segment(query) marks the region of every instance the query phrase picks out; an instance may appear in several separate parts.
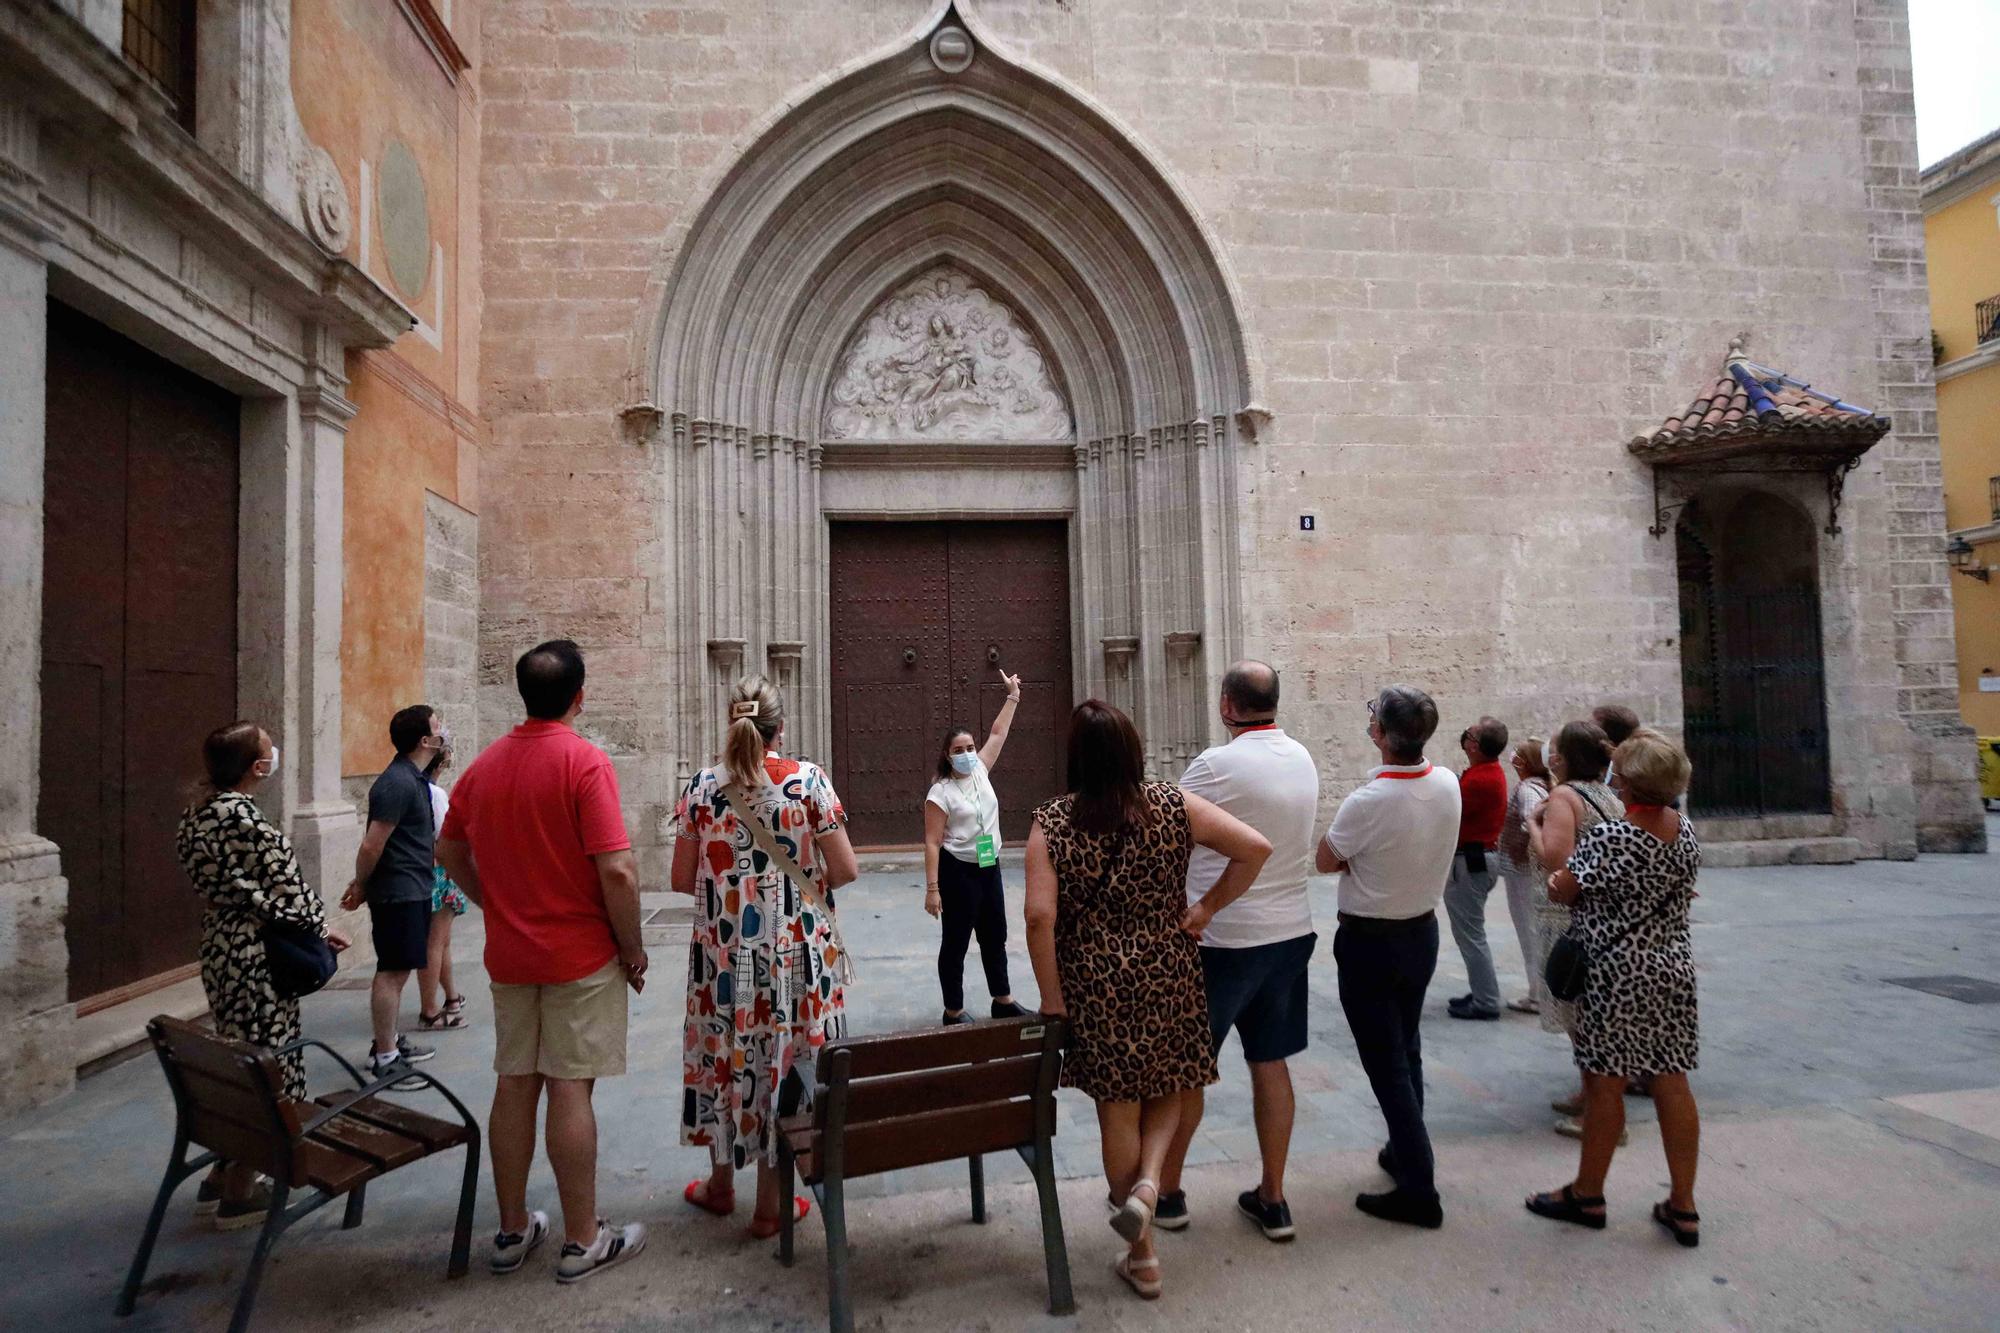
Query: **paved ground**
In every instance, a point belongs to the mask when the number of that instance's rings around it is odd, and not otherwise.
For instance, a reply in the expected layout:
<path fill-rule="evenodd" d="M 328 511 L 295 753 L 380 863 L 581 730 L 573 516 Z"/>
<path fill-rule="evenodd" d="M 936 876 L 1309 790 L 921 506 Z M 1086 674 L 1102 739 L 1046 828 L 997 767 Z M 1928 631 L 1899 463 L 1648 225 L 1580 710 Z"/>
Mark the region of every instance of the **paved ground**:
<path fill-rule="evenodd" d="M 1995 1328 L 2000 1313 L 2000 1003 L 1975 1004 L 1889 983 L 1890 978 L 1962 976 L 2000 985 L 2000 856 L 1841 867 L 1713 871 L 1703 877 L 1695 940 L 1702 973 L 1703 1249 L 1683 1253 L 1644 1219 L 1665 1178 L 1648 1106 L 1634 1102 L 1634 1138 L 1612 1172 L 1612 1228 L 1598 1235 L 1546 1224 L 1520 1210 L 1520 1195 L 1567 1178 L 1574 1146 L 1548 1133 L 1547 1100 L 1571 1079 L 1562 1045 L 1519 1015 L 1494 1025 L 1450 1022 L 1442 1008 L 1463 977 L 1448 938 L 1425 1035 L 1447 1222 L 1435 1235 L 1388 1227 L 1353 1212 L 1351 1194 L 1381 1184 L 1371 1163 L 1381 1126 L 1338 1010 L 1327 937 L 1315 966 L 1313 1049 L 1294 1066 L 1302 1101 L 1289 1190 L 1301 1239 L 1273 1248 L 1228 1211 L 1254 1173 L 1246 1080 L 1232 1049 L 1188 1178 L 1195 1228 L 1162 1241 L 1169 1291 L 1157 1308 L 1132 1301 L 1104 1270 L 1117 1244 L 1104 1225 L 1090 1106 L 1066 1094 L 1059 1141 L 1066 1223 L 1080 1308 L 1074 1322 L 1044 1316 L 1033 1198 L 1018 1164 L 989 1158 L 992 1224 L 969 1225 L 960 1168 L 937 1168 L 869 1181 L 852 1211 L 858 1320 L 863 1328 L 1281 1327 L 1332 1322 L 1351 1327 L 1624 1328 Z M 578 1289 L 558 1289 L 544 1270 L 443 1282 L 455 1169 L 447 1161 L 409 1169 L 376 1188 L 365 1228 L 341 1233 L 334 1208 L 293 1232 L 265 1281 L 265 1327 L 405 1330 L 504 1327 L 808 1329 L 824 1322 L 823 1247 L 811 1229 L 790 1273 L 732 1226 L 691 1214 L 677 1197 L 704 1159 L 677 1145 L 680 939 L 670 913 L 654 928 L 657 988 L 635 1002 L 631 1074 L 602 1088 L 604 1206 L 654 1226 L 651 1253 Z M 169 1144 L 170 1104 L 155 1065 L 139 1059 L 97 1074 L 61 1103 L 0 1124 L 0 1241 L 14 1262 L 0 1293 L 0 1327 L 102 1328 Z M 856 1026 L 879 1032 L 935 1021 L 934 924 L 921 914 L 915 873 L 882 870 L 848 891 L 843 918 L 860 960 Z M 197 1226 L 190 1195 L 170 1217 L 133 1330 L 222 1326 L 251 1239 Z M 474 985 L 471 1032 L 441 1036 L 435 1070 L 480 1108 L 489 1094 L 487 1005 Z M 365 1045 L 364 994 L 342 983 L 308 1003 L 307 1030 L 353 1052 Z M 1518 988 L 1519 962 L 1497 894 L 1490 928 Z M 1015 972 L 1025 1000 L 1032 996 L 1015 895 Z M 471 916 L 456 953 L 476 960 L 477 916 Z M 1314 889 L 1322 920 L 1332 921 L 1331 881 Z"/>

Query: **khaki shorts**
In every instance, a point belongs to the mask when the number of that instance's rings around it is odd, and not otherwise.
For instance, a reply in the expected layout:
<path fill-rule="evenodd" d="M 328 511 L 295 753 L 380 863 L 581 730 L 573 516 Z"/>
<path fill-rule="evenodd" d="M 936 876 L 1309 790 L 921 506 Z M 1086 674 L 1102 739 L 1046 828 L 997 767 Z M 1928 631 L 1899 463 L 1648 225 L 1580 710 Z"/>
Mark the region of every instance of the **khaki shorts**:
<path fill-rule="evenodd" d="M 541 1075 L 551 1079 L 580 1080 L 621 1075 L 626 1071 L 628 992 L 623 968 L 616 957 L 596 972 L 577 981 L 552 985 L 492 984 L 496 1049 L 494 1070 L 502 1076 Z"/>

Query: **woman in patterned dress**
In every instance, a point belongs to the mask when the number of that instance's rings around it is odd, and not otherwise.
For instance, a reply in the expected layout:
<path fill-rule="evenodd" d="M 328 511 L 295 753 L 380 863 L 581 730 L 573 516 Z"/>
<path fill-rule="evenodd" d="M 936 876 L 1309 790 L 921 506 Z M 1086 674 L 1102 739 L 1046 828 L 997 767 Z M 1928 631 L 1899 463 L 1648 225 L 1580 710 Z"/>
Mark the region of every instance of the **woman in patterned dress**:
<path fill-rule="evenodd" d="M 859 873 L 839 799 L 825 771 L 807 761 L 782 758 L 783 706 L 776 689 L 762 677 L 748 677 L 733 692 L 723 761 L 695 775 L 677 806 L 672 888 L 696 898 L 687 992 L 681 1142 L 710 1149 L 712 1173 L 686 1186 L 686 1201 L 719 1216 L 734 1212 L 734 1173 L 755 1162 L 758 1192 L 749 1234 L 762 1240 L 779 1228 L 778 1117 L 810 1104 L 817 1055 L 826 1042 L 846 1033 L 837 931 L 819 905 Z M 818 892 L 807 896 L 756 847 L 745 815 L 760 819 Z M 724 789 L 734 781 L 749 793 L 751 812 L 734 809 Z M 808 1201 L 798 1196 L 784 1203 L 803 1219 Z"/>
<path fill-rule="evenodd" d="M 1571 908 L 1548 894 L 1548 877 L 1567 863 L 1580 837 L 1604 821 L 1622 818 L 1623 806 L 1615 792 L 1603 779 L 1610 763 L 1611 745 L 1602 728 L 1592 721 L 1579 720 L 1566 723 L 1544 755 L 1555 786 L 1530 823 L 1530 863 L 1537 872 L 1536 912 L 1542 927 L 1541 958 L 1570 926 Z M 1553 1127 L 1558 1134 L 1580 1139 L 1584 1091 L 1580 1088 L 1550 1105 L 1560 1116 Z M 1544 994 L 1538 1017 L 1543 1030 L 1568 1035 L 1573 1025 L 1573 1006 Z"/>
<path fill-rule="evenodd" d="M 1159 1173 L 1179 1122 L 1181 1093 L 1218 1081 L 1197 941 L 1211 919 L 1250 886 L 1272 849 L 1262 835 L 1211 803 L 1167 783 L 1144 783 L 1142 743 L 1130 720 L 1115 707 L 1090 699 L 1073 711 L 1067 740 L 1067 793 L 1037 808 L 1026 852 L 1026 925 L 1044 1014 L 1069 1018 L 1071 1038 L 1060 1081 L 1091 1096 L 1097 1107 L 1104 1169 L 1116 1207 L 1110 1224 L 1129 1245 L 1113 1265 L 1115 1273 L 1146 1300 L 1162 1291 L 1151 1226 Z M 1230 864 L 1199 900 L 1188 903 L 1189 850 L 1196 843 L 1222 854 Z"/>
<path fill-rule="evenodd" d="M 447 874 L 441 864 L 433 864 L 432 913 L 427 940 L 427 963 L 418 976 L 420 1004 L 419 1028 L 426 1031 L 463 1029 L 469 1025 L 463 1014 L 467 998 L 455 988 L 451 947 L 452 929 L 455 919 L 469 911 L 466 894 Z M 449 810 L 449 794 L 438 780 L 453 758 L 450 732 L 441 725 L 437 733 L 439 747 L 423 769 L 433 812 L 434 832 L 441 833 Z"/>
<path fill-rule="evenodd" d="M 1686 1076 L 1698 1063 L 1698 1012 L 1689 916 L 1701 856 L 1693 826 L 1673 805 L 1686 790 L 1692 767 L 1681 748 L 1661 734 L 1641 728 L 1616 749 L 1615 780 L 1626 800 L 1624 819 L 1604 822 L 1582 836 L 1566 867 L 1550 878 L 1551 896 L 1574 905 L 1574 931 L 1591 958 L 1585 990 L 1575 1003 L 1574 1053 L 1586 1087 L 1583 1145 L 1577 1176 L 1559 1190 L 1529 1197 L 1527 1207 L 1540 1215 L 1601 1230 L 1605 1225 L 1604 1184 L 1623 1126 L 1626 1080 L 1648 1076 L 1670 1177 L 1670 1195 L 1652 1209 L 1652 1218 L 1686 1248 L 1699 1245 L 1699 1219 L 1693 1195 L 1699 1145 L 1699 1116 Z"/>
<path fill-rule="evenodd" d="M 260 929 L 275 920 L 318 932 L 338 951 L 351 943 L 343 932 L 328 926 L 320 898 L 307 886 L 288 838 L 267 820 L 249 794 L 277 771 L 280 757 L 268 734 L 253 723 L 238 720 L 209 734 L 203 747 L 208 793 L 182 815 L 176 835 L 177 858 L 205 905 L 199 954 L 202 981 L 218 1035 L 269 1049 L 301 1039 L 300 1000 L 278 995 L 272 983 Z M 197 1212 L 213 1214 L 220 1230 L 260 1223 L 269 1205 L 268 1189 L 256 1185 L 254 1170 L 237 1164 L 219 1164 L 197 1191 Z M 286 1097 L 303 1100 L 308 1092 L 300 1053 L 279 1056 Z"/>

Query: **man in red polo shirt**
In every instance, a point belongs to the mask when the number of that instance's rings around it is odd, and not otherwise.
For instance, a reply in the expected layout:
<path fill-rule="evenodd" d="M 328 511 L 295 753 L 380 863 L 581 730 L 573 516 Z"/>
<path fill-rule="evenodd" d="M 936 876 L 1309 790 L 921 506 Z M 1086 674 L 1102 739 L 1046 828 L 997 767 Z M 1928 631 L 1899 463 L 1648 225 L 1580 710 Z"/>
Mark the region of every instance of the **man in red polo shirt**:
<path fill-rule="evenodd" d="M 1448 1014 L 1457 1019 L 1492 1021 L 1500 1017 L 1500 990 L 1485 930 L 1486 902 L 1497 878 L 1496 852 L 1509 794 L 1505 772 L 1499 760 L 1508 745 L 1508 728 L 1493 717 L 1483 717 L 1459 739 L 1469 765 L 1460 776 L 1461 818 L 1458 846 L 1443 899 L 1455 940 L 1465 961 L 1471 993 L 1448 1000 Z"/>
<path fill-rule="evenodd" d="M 641 1224 L 614 1226 L 598 1215 L 595 1183 L 597 1128 L 591 1100 L 595 1079 L 625 1073 L 628 995 L 643 988 L 647 959 L 641 937 L 636 864 L 623 822 L 615 770 L 603 752 L 576 733 L 571 724 L 583 704 L 584 661 L 574 642 L 555 639 L 524 653 L 515 670 L 527 720 L 488 747 L 459 778 L 437 846 L 437 860 L 486 915 L 485 961 L 493 992 L 497 1083 L 488 1130 L 500 1222 L 490 1266 L 496 1273 L 514 1272 L 549 1233 L 548 1216 L 525 1205 L 541 1093 L 548 1094 L 547 1144 L 563 1213 L 565 1236 L 556 1277 L 574 1283 L 640 1252 L 647 1236 Z"/>

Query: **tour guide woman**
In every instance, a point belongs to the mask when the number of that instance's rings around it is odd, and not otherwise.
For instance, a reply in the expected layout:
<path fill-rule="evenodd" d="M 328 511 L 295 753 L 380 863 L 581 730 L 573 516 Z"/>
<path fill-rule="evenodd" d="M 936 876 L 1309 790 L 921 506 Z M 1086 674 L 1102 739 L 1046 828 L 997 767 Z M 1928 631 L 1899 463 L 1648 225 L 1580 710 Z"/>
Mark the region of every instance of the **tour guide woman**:
<path fill-rule="evenodd" d="M 998 799 L 988 776 L 1000 759 L 1020 697 L 1020 677 L 999 673 L 1008 692 L 984 746 L 976 746 L 971 729 L 956 726 L 946 733 L 924 807 L 926 886 L 924 909 L 935 918 L 942 915 L 943 931 L 937 964 L 944 1005 L 942 1023 L 949 1025 L 970 1021 L 964 1010 L 963 967 L 970 940 L 977 935 L 994 1018 L 1017 1017 L 1027 1012 L 1013 1000 L 1008 977 L 1007 928 L 1003 881 L 997 858 L 1001 844 Z"/>

